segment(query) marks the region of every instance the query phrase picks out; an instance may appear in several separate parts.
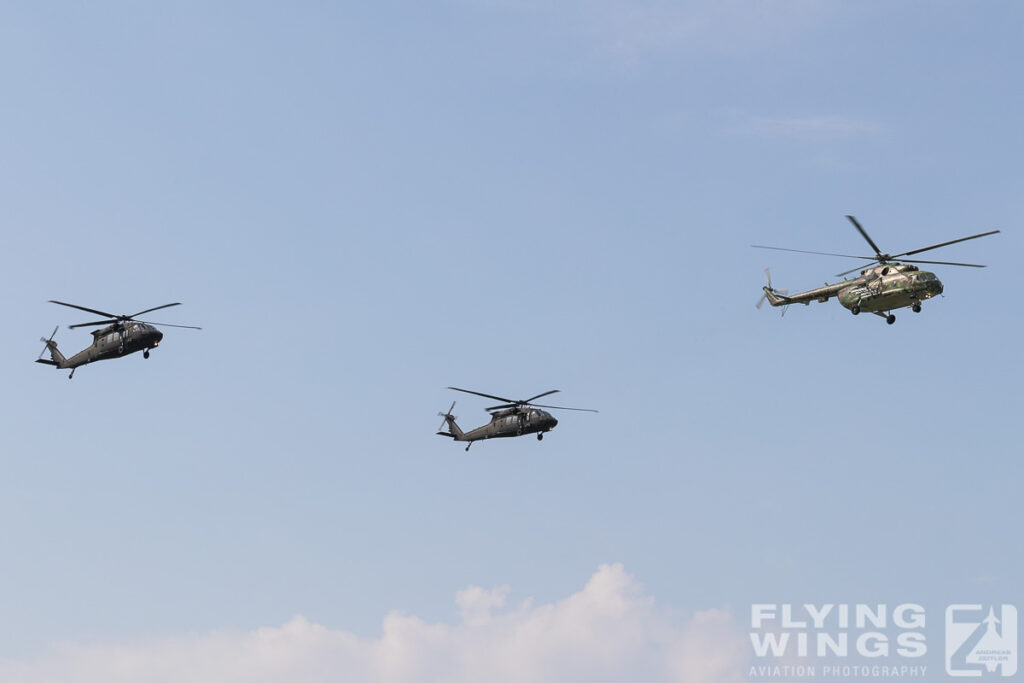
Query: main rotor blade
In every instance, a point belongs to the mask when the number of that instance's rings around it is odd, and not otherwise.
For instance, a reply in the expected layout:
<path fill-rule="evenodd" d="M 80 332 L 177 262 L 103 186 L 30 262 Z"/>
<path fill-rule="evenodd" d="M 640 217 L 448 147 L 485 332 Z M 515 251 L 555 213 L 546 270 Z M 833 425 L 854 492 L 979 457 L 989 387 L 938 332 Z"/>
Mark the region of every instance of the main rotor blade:
<path fill-rule="evenodd" d="M 121 321 L 118 319 L 111 319 L 109 320 L 99 321 L 76 324 L 69 326 L 69 329 L 73 329 L 81 327 L 107 325 L 119 323 Z"/>
<path fill-rule="evenodd" d="M 181 305 L 179 301 L 175 303 L 171 303 L 144 310 L 129 316 L 124 316 L 128 319 L 133 319 L 138 316 L 143 314 L 157 310 L 174 306 Z"/>
<path fill-rule="evenodd" d="M 535 407 L 554 409 L 579 411 L 592 412 L 596 413 L 600 411 L 592 409 L 586 409 L 567 407 L 556 406 L 537 404 L 528 404 Z"/>
<path fill-rule="evenodd" d="M 851 214 L 846 216 L 875 251 L 877 257 L 882 258 L 882 253 L 877 246 L 855 218 Z"/>
<path fill-rule="evenodd" d="M 965 241 L 999 233 L 999 230 L 994 230 L 986 232 L 945 242 L 927 247 L 914 250 L 895 255 L 891 258 L 896 258 L 907 255 L 911 255 L 938 248 Z"/>
<path fill-rule="evenodd" d="M 463 389 L 455 387 L 447 387 L 449 389 L 476 395 L 510 403 L 516 403 L 516 401 L 502 397 L 492 395 L 474 391 L 468 390 Z"/>
<path fill-rule="evenodd" d="M 135 322 L 143 323 L 160 327 L 171 327 L 193 329 L 197 329 L 201 330 L 201 327 L 173 324 L 155 322 L 149 321 L 145 321 L 135 320 Z"/>
<path fill-rule="evenodd" d="M 119 316 L 105 312 L 77 305 L 54 300 L 49 300 L 49 302 L 77 309 L 84 311 L 111 318 L 116 318 Z"/>
<path fill-rule="evenodd" d="M 551 390 L 525 400 L 513 402 L 506 399 L 501 399 L 508 401 L 507 404 L 489 407 L 484 410 L 490 411 L 495 410 L 499 410 L 516 407 L 524 405 L 534 405 L 530 402 L 538 398 L 559 392 L 559 390 Z"/>
<path fill-rule="evenodd" d="M 913 260 L 901 259 L 902 262 L 911 263 L 937 264 L 983 268 L 988 266 L 979 264 L 975 264 L 955 262 L 947 262 L 924 260 Z"/>
<path fill-rule="evenodd" d="M 900 262 L 907 263 L 935 264 L 942 265 L 948 265 L 968 267 L 983 268 L 987 265 L 956 262 L 949 262 L 926 260 L 918 260 L 900 259 Z M 860 269 L 858 268 L 837 274 L 836 277 L 841 277 Z"/>
<path fill-rule="evenodd" d="M 866 266 L 860 266 L 843 272 L 836 275 L 836 277 L 842 277 L 851 273 L 873 267 L 873 266 L 868 265 Z"/>
<path fill-rule="evenodd" d="M 819 255 L 825 255 L 841 257 L 854 258 L 869 260 L 875 260 L 875 257 L 842 254 L 826 252 L 822 252 L 803 250 L 757 245 L 750 245 L 755 248 L 759 248 L 777 250 Z"/>

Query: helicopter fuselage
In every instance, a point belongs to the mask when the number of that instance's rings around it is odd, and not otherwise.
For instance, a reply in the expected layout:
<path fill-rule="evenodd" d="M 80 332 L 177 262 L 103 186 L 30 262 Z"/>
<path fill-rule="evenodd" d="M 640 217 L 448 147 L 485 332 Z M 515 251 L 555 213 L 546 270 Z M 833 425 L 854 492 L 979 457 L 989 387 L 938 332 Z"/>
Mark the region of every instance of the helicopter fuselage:
<path fill-rule="evenodd" d="M 494 438 L 512 437 L 535 433 L 542 433 L 552 431 L 559 421 L 549 413 L 543 410 L 530 408 L 518 410 L 512 409 L 494 412 L 489 423 L 465 433 L 455 440 L 472 441 Z"/>
<path fill-rule="evenodd" d="M 856 308 L 864 312 L 889 311 L 901 308 L 915 306 L 942 293 L 943 285 L 934 273 L 919 270 L 916 265 L 893 263 L 866 269 L 858 280 L 864 280 L 839 291 L 838 298 L 841 305 L 850 310 Z"/>
<path fill-rule="evenodd" d="M 467 442 L 466 451 L 476 441 L 495 438 L 514 437 L 536 433 L 538 440 L 542 440 L 544 433 L 553 430 L 559 421 L 543 408 L 589 412 L 598 412 L 592 409 L 536 404 L 535 400 L 558 392 L 558 390 L 549 390 L 525 400 L 514 400 L 480 392 L 453 387 L 447 387 L 453 390 L 502 401 L 501 405 L 493 406 L 487 409 L 491 416 L 491 421 L 487 424 L 464 433 L 456 422 L 456 417 L 452 414 L 455 404 L 454 400 L 446 413 L 438 413 L 445 421 L 442 426 L 447 425 L 448 431 L 437 431 L 438 435 L 449 437 L 457 441 Z"/>
<path fill-rule="evenodd" d="M 157 347 L 164 334 L 149 324 L 138 322 L 130 322 L 119 326 L 113 325 L 92 332 L 94 339 L 92 345 L 72 357 L 69 363 L 80 357 L 85 358 L 81 364 L 103 360 L 117 358 L 139 351 L 145 351 Z"/>
<path fill-rule="evenodd" d="M 919 307 L 921 302 L 943 293 L 943 285 L 934 273 L 923 271 L 911 264 L 887 263 L 863 270 L 858 278 L 791 295 L 781 295 L 768 288 L 764 288 L 769 301 L 773 306 L 783 306 L 798 303 L 808 305 L 813 301 L 824 302 L 833 297 L 837 298 L 842 306 L 852 311 L 874 313 L 908 307 Z"/>
<path fill-rule="evenodd" d="M 103 316 L 108 319 L 71 325 L 70 328 L 85 327 L 100 327 L 92 333 L 94 342 L 88 347 L 68 358 L 61 353 L 54 338 L 58 328 L 55 328 L 49 339 L 40 338 L 45 345 L 44 353 L 49 350 L 50 360 L 43 359 L 41 353 L 36 362 L 53 366 L 59 369 L 72 369 L 68 379 L 73 377 L 76 368 L 96 361 L 120 358 L 141 350 L 145 358 L 149 358 L 149 351 L 159 345 L 164 335 L 156 326 L 167 326 L 194 329 L 202 329 L 195 326 L 164 323 L 156 323 L 138 320 L 137 316 L 154 311 L 182 305 L 176 302 L 150 308 L 131 315 L 115 315 L 104 311 L 50 299 L 51 303 Z"/>
<path fill-rule="evenodd" d="M 766 298 L 773 306 L 786 306 L 796 303 L 808 305 L 813 301 L 824 302 L 836 296 L 842 305 L 856 315 L 864 311 L 882 317 L 891 325 L 897 318 L 890 311 L 908 306 L 916 313 L 921 312 L 923 301 L 942 294 L 944 286 L 934 273 L 920 270 L 915 263 L 981 268 L 986 267 L 981 264 L 948 261 L 918 260 L 916 255 L 933 250 L 999 233 L 999 230 L 992 230 L 894 254 L 882 251 L 853 215 L 846 215 L 848 219 L 874 252 L 873 256 L 855 255 L 758 245 L 751 245 L 756 248 L 867 260 L 878 265 L 847 270 L 836 277 L 843 277 L 860 269 L 860 277 L 792 295 L 783 290 L 777 290 L 772 287 L 769 268 L 764 270 L 769 279 L 763 296 L 756 305 L 758 309 Z M 901 263 L 898 258 L 915 255 Z"/>
<path fill-rule="evenodd" d="M 163 333 L 151 325 L 139 322 L 130 322 L 119 325 L 112 325 L 91 332 L 94 338 L 91 345 L 68 358 L 61 361 L 50 361 L 60 369 L 73 369 L 86 364 L 102 360 L 119 358 L 138 351 L 145 351 L 148 357 L 148 350 L 158 346 L 163 337 Z M 57 342 L 50 342 L 55 350 Z"/>

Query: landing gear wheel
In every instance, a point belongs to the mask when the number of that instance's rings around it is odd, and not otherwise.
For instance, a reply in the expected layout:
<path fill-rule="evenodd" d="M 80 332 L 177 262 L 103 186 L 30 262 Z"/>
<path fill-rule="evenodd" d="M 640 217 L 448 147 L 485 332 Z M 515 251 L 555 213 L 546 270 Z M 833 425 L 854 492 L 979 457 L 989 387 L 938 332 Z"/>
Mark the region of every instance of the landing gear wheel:
<path fill-rule="evenodd" d="M 543 438 L 543 433 L 538 433 L 537 436 L 538 441 L 541 441 Z"/>
<path fill-rule="evenodd" d="M 896 318 L 896 316 L 892 314 L 889 314 L 886 319 L 887 324 L 891 325 L 895 322 Z"/>
<path fill-rule="evenodd" d="M 150 353 L 148 349 L 147 349 L 145 350 L 144 351 L 144 358 L 147 359 L 150 357 Z"/>
<path fill-rule="evenodd" d="M 857 315 L 861 312 L 859 306 L 856 305 L 851 308 L 851 313 L 856 316 Z"/>
<path fill-rule="evenodd" d="M 912 307 L 912 311 L 916 313 L 920 313 L 922 309 L 921 305 L 919 303 L 915 303 Z"/>

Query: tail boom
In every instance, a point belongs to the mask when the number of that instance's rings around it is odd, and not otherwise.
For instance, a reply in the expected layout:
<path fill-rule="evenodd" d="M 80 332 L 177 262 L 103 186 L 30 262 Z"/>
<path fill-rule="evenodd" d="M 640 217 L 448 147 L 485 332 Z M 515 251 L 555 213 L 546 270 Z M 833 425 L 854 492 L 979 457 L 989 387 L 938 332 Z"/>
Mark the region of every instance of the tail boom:
<path fill-rule="evenodd" d="M 794 302 L 788 297 L 783 295 L 777 294 L 774 290 L 767 286 L 764 286 L 763 289 L 768 302 L 774 307 L 788 305 Z"/>

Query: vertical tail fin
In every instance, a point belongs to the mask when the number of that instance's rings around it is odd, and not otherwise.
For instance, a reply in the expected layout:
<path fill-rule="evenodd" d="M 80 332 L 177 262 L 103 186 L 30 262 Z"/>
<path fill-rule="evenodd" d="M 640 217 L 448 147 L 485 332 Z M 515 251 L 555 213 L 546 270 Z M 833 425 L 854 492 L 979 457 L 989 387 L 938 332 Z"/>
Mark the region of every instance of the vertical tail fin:
<path fill-rule="evenodd" d="M 437 433 L 438 435 L 447 436 L 455 439 L 456 440 L 462 440 L 464 433 L 455 422 L 456 418 L 452 413 L 455 404 L 454 400 L 449 409 L 446 413 L 438 413 L 438 415 L 443 417 L 444 421 L 439 428 L 440 429 L 447 425 L 449 432 L 439 431 Z"/>
<path fill-rule="evenodd" d="M 757 302 L 756 308 L 760 309 L 766 300 L 774 307 L 781 306 L 788 306 L 790 302 L 785 296 L 789 293 L 789 289 L 777 289 L 773 288 L 771 280 L 770 269 L 766 267 L 764 270 L 767 281 L 767 286 L 762 287 L 764 293 Z M 783 315 L 787 309 L 783 308 Z"/>
<path fill-rule="evenodd" d="M 36 362 L 46 364 L 53 365 L 61 369 L 66 362 L 66 359 L 57 347 L 57 343 L 53 339 L 60 326 L 54 330 L 49 339 L 43 338 L 39 339 L 45 344 L 44 348 Z M 41 357 L 47 350 L 50 352 L 51 360 L 46 360 Z"/>

